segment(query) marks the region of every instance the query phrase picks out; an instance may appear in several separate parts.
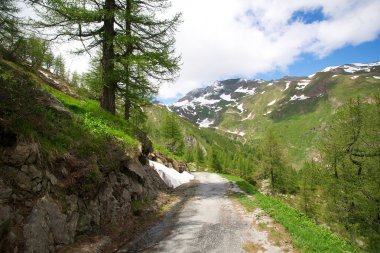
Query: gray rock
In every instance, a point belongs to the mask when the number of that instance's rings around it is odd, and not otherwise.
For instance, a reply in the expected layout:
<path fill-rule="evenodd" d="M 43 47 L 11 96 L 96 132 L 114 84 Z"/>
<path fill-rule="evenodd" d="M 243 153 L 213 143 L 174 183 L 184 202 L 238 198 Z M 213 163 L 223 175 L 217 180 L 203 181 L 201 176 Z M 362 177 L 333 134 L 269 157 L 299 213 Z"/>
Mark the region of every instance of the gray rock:
<path fill-rule="evenodd" d="M 5 205 L 6 206 L 0 205 L 0 236 L 2 237 L 4 232 L 6 231 L 10 223 L 12 216 L 11 212 L 11 208 L 9 206 Z"/>
<path fill-rule="evenodd" d="M 99 203 L 97 199 L 93 200 L 91 200 L 89 204 L 86 204 L 83 200 L 79 199 L 78 201 L 78 205 L 80 212 L 79 220 L 78 222 L 77 231 L 81 233 L 85 232 L 92 231 L 100 226 L 100 216 L 101 218 Z"/>
<path fill-rule="evenodd" d="M 22 189 L 26 191 L 32 191 L 33 187 L 34 187 L 30 177 L 28 176 L 23 172 L 19 171 L 16 175 L 15 181 L 18 186 Z"/>
<path fill-rule="evenodd" d="M 38 157 L 38 144 L 34 143 L 18 143 L 15 147 L 6 149 L 2 157 L 3 162 L 9 165 L 16 166 L 21 166 L 24 164 L 31 164 L 36 162 Z"/>
<path fill-rule="evenodd" d="M 21 171 L 28 175 L 31 179 L 31 180 L 40 179 L 43 177 L 42 172 L 34 165 L 24 165 L 21 167 Z"/>
<path fill-rule="evenodd" d="M 35 193 L 41 192 L 42 188 L 42 184 L 40 183 L 38 183 L 38 184 L 34 186 L 32 190 L 34 191 L 32 192 L 37 192 Z"/>
<path fill-rule="evenodd" d="M 75 238 L 75 236 L 77 229 L 79 219 L 78 204 L 78 197 L 75 195 L 71 195 L 66 197 L 67 209 L 66 207 L 67 213 L 67 225 L 69 236 L 71 240 Z"/>
<path fill-rule="evenodd" d="M 128 190 L 126 189 L 124 189 L 121 197 L 123 198 L 121 199 L 124 203 L 125 202 L 129 203 L 131 200 L 131 196 Z"/>
<path fill-rule="evenodd" d="M 66 215 L 62 213 L 60 207 L 56 204 L 54 200 L 47 195 L 38 200 L 31 213 L 28 217 L 23 232 L 25 240 L 25 252 L 54 252 L 56 248 L 63 245 L 67 245 L 70 241 L 70 239 L 66 222 Z"/>
<path fill-rule="evenodd" d="M 42 177 L 42 172 L 38 169 L 37 168 L 35 165 L 29 165 L 28 168 L 28 174 L 31 178 L 32 180 L 37 179 L 41 179 Z"/>
<path fill-rule="evenodd" d="M 136 179 L 142 184 L 144 184 L 146 176 L 146 173 L 143 166 L 138 162 L 131 159 L 127 161 L 125 161 L 123 162 L 123 166 L 126 171 L 128 175 Z"/>
<path fill-rule="evenodd" d="M 39 156 L 39 151 L 38 144 L 34 144 L 36 143 L 32 144 L 31 143 L 30 150 L 30 154 L 27 160 L 26 161 L 27 164 L 32 164 L 36 163 Z"/>
<path fill-rule="evenodd" d="M 116 175 L 114 172 L 111 172 L 109 176 L 109 180 L 112 186 L 117 185 L 118 183 Z"/>
<path fill-rule="evenodd" d="M 7 187 L 3 182 L 4 181 L 0 180 L 0 204 L 3 204 L 8 202 L 12 195 L 12 189 Z"/>
<path fill-rule="evenodd" d="M 58 182 L 57 178 L 51 173 L 50 172 L 46 170 L 46 176 L 50 181 L 52 185 L 56 185 Z"/>

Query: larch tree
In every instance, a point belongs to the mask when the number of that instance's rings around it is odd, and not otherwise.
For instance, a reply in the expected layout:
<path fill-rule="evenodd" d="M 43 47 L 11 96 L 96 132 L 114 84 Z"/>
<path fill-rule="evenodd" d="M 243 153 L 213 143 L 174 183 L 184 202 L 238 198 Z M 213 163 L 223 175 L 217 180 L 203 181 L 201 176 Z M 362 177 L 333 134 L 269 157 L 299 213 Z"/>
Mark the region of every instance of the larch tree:
<path fill-rule="evenodd" d="M 180 14 L 168 19 L 160 19 L 157 14 L 171 6 L 169 0 L 93 0 L 89 1 L 77 0 L 64 1 L 60 0 L 29 0 L 37 7 L 36 9 L 42 19 L 36 26 L 43 28 L 52 28 L 54 38 L 64 37 L 73 40 L 79 40 L 83 45 L 83 50 L 77 50 L 80 54 L 95 48 L 101 48 L 102 82 L 101 107 L 114 114 L 116 110 L 116 92 L 121 91 L 124 99 L 126 120 L 130 117 L 130 108 L 141 103 L 144 99 L 145 94 L 153 94 L 156 90 L 153 81 L 172 80 L 178 68 L 179 58 L 174 56 L 174 41 L 173 34 L 180 20 Z"/>
<path fill-rule="evenodd" d="M 261 150 L 262 160 L 261 158 L 262 165 L 262 169 L 265 177 L 269 177 L 271 189 L 271 193 L 275 194 L 276 191 L 281 189 L 281 188 L 285 187 L 284 182 L 285 173 L 286 175 L 285 169 L 286 163 L 284 158 L 284 154 L 277 136 L 273 130 L 269 129 L 265 134 L 265 135 L 260 146 Z"/>
<path fill-rule="evenodd" d="M 175 154 L 182 154 L 183 148 L 184 146 L 183 137 L 180 126 L 174 117 L 174 116 L 173 112 L 172 114 L 166 116 L 162 128 L 163 135 L 166 141 L 166 146 L 170 152 L 174 153 Z"/>
<path fill-rule="evenodd" d="M 156 93 L 158 85 L 162 82 L 168 82 L 173 80 L 177 71 L 179 70 L 179 64 L 180 58 L 175 55 L 174 48 L 175 41 L 173 36 L 180 21 L 180 13 L 171 18 L 159 18 L 158 16 L 171 6 L 169 0 L 150 0 L 146 1 L 126 0 L 118 3 L 121 11 L 116 13 L 116 19 L 125 21 L 119 22 L 116 28 L 116 33 L 121 35 L 116 37 L 117 65 L 120 75 L 118 87 L 124 96 L 124 115 L 125 119 L 129 119 L 131 115 L 131 109 L 136 109 L 150 100 L 152 95 Z"/>
<path fill-rule="evenodd" d="M 16 46 L 19 39 L 19 19 L 15 16 L 18 11 L 15 0 L 1 0 L 0 3 L 0 49 L 3 51 L 15 51 L 17 47 Z"/>
<path fill-rule="evenodd" d="M 351 240 L 355 240 L 358 234 L 364 235 L 369 239 L 368 244 L 377 249 L 373 252 L 380 250 L 380 245 L 375 245 L 380 239 L 380 234 L 374 231 L 380 231 L 380 123 L 380 97 L 375 97 L 370 103 L 362 101 L 360 98 L 354 99 L 339 107 L 330 124 L 323 133 L 322 137 L 320 150 L 323 158 L 323 172 L 326 179 L 324 198 L 327 203 L 326 213 L 329 218 L 334 221 L 338 220 L 343 227 L 350 232 Z"/>

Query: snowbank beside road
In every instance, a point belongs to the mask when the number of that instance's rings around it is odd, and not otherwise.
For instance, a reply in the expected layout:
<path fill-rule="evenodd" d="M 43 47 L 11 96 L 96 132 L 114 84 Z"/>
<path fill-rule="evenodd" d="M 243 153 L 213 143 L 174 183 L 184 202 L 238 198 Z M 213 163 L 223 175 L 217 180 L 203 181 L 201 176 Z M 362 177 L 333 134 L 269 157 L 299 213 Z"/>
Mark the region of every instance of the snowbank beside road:
<path fill-rule="evenodd" d="M 193 175 L 186 171 L 180 173 L 174 169 L 172 168 L 167 167 L 164 165 L 160 163 L 156 162 L 150 160 L 149 163 L 158 173 L 161 178 L 169 187 L 174 188 L 175 188 L 185 183 L 187 183 L 194 179 Z"/>

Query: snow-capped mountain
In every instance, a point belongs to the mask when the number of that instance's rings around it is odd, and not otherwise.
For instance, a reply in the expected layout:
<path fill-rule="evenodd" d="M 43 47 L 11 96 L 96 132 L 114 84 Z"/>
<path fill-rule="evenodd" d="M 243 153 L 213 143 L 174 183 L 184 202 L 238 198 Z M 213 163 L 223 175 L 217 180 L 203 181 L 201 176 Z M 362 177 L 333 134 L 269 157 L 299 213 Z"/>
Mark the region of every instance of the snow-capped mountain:
<path fill-rule="evenodd" d="M 328 67 L 314 74 L 307 77 L 285 77 L 281 79 L 269 81 L 259 80 L 233 79 L 218 81 L 207 87 L 196 89 L 190 92 L 169 107 L 173 111 L 182 117 L 187 119 L 201 127 L 213 127 L 218 128 L 222 123 L 224 131 L 241 133 L 240 129 L 232 128 L 226 128 L 225 123 L 227 118 L 240 122 L 251 120 L 259 115 L 273 118 L 280 117 L 289 106 L 295 107 L 298 104 L 312 104 L 325 97 L 328 96 L 329 90 L 338 82 L 354 82 L 358 84 L 364 83 L 379 82 L 380 76 L 380 61 L 366 64 L 362 63 L 347 64 L 339 66 Z"/>

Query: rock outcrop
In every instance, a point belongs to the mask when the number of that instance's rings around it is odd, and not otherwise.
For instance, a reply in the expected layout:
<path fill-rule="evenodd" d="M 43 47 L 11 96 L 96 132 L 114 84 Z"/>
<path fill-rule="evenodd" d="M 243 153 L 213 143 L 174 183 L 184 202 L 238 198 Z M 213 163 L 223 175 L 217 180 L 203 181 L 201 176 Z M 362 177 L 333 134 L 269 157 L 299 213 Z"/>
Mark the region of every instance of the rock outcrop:
<path fill-rule="evenodd" d="M 189 171 L 187 164 L 183 162 L 180 162 L 168 157 L 163 154 L 156 152 L 154 152 L 148 155 L 150 160 L 158 162 L 170 168 L 174 168 L 176 170 L 181 173 L 184 171 Z"/>
<path fill-rule="evenodd" d="M 80 175 L 74 183 L 69 184 L 70 165 L 76 164 L 87 165 L 82 161 L 75 160 L 74 156 L 55 163 L 61 172 L 63 167 L 69 170 L 65 173 L 57 173 L 55 168 L 48 168 L 42 164 L 38 144 L 32 143 L 20 142 L 11 147 L 0 147 L 1 158 L 0 163 L 0 252 L 55 252 L 74 242 L 78 235 L 96 231 L 113 224 L 119 224 L 130 219 L 133 214 L 131 206 L 131 201 L 141 201 L 147 199 L 154 199 L 160 190 L 166 189 L 166 185 L 152 168 L 142 165 L 139 160 L 124 156 L 120 158 L 120 168 L 105 175 L 98 175 L 99 179 L 89 183 L 83 183 L 89 175 Z M 87 174 L 92 168 L 86 168 Z"/>

